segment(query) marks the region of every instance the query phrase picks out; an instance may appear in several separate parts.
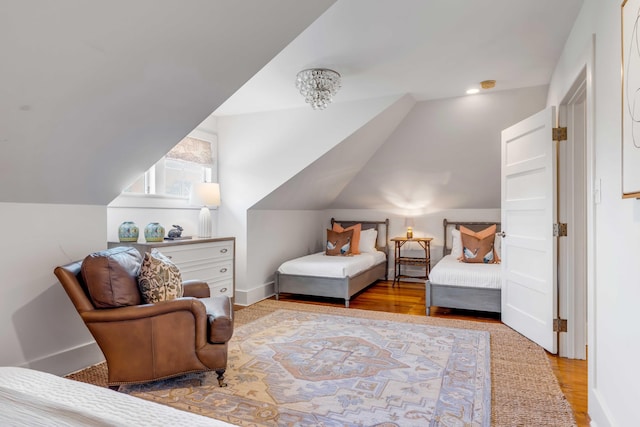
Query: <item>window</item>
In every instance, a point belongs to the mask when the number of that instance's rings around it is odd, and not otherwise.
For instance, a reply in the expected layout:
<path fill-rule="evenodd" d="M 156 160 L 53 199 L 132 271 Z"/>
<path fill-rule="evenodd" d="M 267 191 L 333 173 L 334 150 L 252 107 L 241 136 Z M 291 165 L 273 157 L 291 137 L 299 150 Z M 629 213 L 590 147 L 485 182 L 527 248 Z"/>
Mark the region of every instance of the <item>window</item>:
<path fill-rule="evenodd" d="M 186 137 L 173 148 L 168 153 L 127 188 L 123 192 L 124 194 L 137 195 L 155 195 L 184 198 L 188 197 L 193 183 L 205 181 L 210 182 L 216 181 L 217 173 L 216 144 L 208 141 L 191 137 Z"/>

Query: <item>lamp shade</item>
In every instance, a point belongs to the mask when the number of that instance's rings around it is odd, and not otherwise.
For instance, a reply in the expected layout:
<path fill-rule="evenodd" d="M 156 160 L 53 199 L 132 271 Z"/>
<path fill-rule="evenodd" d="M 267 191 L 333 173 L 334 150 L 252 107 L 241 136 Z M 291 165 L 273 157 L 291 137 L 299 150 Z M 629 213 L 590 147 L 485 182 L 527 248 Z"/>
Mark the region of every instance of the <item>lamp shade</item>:
<path fill-rule="evenodd" d="M 220 187 L 218 183 L 201 182 L 203 183 L 197 183 L 191 188 L 189 204 L 196 206 L 200 206 L 215 207 L 220 205 Z"/>
<path fill-rule="evenodd" d="M 220 205 L 220 188 L 218 183 L 201 182 L 194 185 L 193 186 L 190 193 L 190 204 L 196 206 L 202 206 L 199 216 L 198 237 L 204 238 L 208 238 L 212 236 L 212 221 L 209 207 L 216 207 Z"/>
<path fill-rule="evenodd" d="M 415 221 L 413 217 L 408 217 L 406 218 L 405 219 L 405 227 L 414 227 L 415 225 Z"/>

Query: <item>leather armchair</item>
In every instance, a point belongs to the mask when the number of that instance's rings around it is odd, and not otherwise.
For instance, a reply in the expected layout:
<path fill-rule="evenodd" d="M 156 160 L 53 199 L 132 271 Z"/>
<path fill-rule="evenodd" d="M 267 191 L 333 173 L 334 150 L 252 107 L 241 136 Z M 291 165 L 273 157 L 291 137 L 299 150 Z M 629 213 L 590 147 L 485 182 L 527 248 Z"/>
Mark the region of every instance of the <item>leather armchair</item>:
<path fill-rule="evenodd" d="M 110 387 L 117 389 L 121 384 L 140 383 L 167 378 L 187 373 L 214 370 L 218 375 L 219 386 L 224 386 L 224 374 L 227 363 L 228 342 L 233 333 L 233 308 L 230 298 L 223 296 L 210 298 L 208 283 L 200 281 L 184 281 L 184 297 L 152 304 L 144 304 L 110 308 L 95 308 L 82 273 L 83 260 L 55 268 L 54 272 L 105 356 L 108 368 L 108 382 Z"/>

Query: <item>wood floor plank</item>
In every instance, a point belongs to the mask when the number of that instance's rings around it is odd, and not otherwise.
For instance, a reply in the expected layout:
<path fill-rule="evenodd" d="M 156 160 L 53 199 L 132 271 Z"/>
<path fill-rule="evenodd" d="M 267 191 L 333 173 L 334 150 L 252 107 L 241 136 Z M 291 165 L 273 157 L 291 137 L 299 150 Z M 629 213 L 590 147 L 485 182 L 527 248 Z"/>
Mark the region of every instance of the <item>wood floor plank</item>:
<path fill-rule="evenodd" d="M 392 281 L 380 281 L 365 290 L 350 301 L 350 307 L 359 309 L 416 315 L 425 315 L 425 286 L 421 283 L 402 282 L 394 287 Z M 588 394 L 587 377 L 587 362 L 582 360 L 574 360 L 562 358 L 548 354 L 549 360 L 563 392 L 571 405 L 579 427 L 589 427 L 589 418 L 587 412 L 587 398 Z M 484 322 L 500 322 L 500 314 L 438 308 L 433 308 L 432 316 L 447 318 L 469 320 Z M 344 300 L 337 299 L 303 296 L 293 296 L 284 294 L 279 299 L 317 305 L 344 306 Z"/>

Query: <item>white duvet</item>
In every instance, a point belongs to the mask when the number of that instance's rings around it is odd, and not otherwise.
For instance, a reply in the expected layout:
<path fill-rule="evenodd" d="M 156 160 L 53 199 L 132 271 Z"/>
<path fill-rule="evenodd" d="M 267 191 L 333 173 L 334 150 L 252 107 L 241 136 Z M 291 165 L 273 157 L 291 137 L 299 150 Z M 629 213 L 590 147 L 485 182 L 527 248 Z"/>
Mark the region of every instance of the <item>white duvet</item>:
<path fill-rule="evenodd" d="M 386 260 L 385 252 L 377 251 L 375 252 L 364 252 L 360 254 L 351 256 L 328 256 L 323 252 L 316 253 L 284 262 L 277 271 L 283 274 L 340 278 L 351 277 L 365 270 Z"/>
<path fill-rule="evenodd" d="M 108 389 L 63 378 L 50 374 L 24 368 L 10 367 L 0 367 L 0 426 L 165 426 L 232 426 L 227 423 L 138 398 Z"/>
<path fill-rule="evenodd" d="M 497 289 L 501 289 L 501 264 L 495 264 L 467 263 L 459 261 L 454 255 L 447 255 L 438 262 L 431 270 L 429 274 L 429 281 L 434 284 Z"/>

